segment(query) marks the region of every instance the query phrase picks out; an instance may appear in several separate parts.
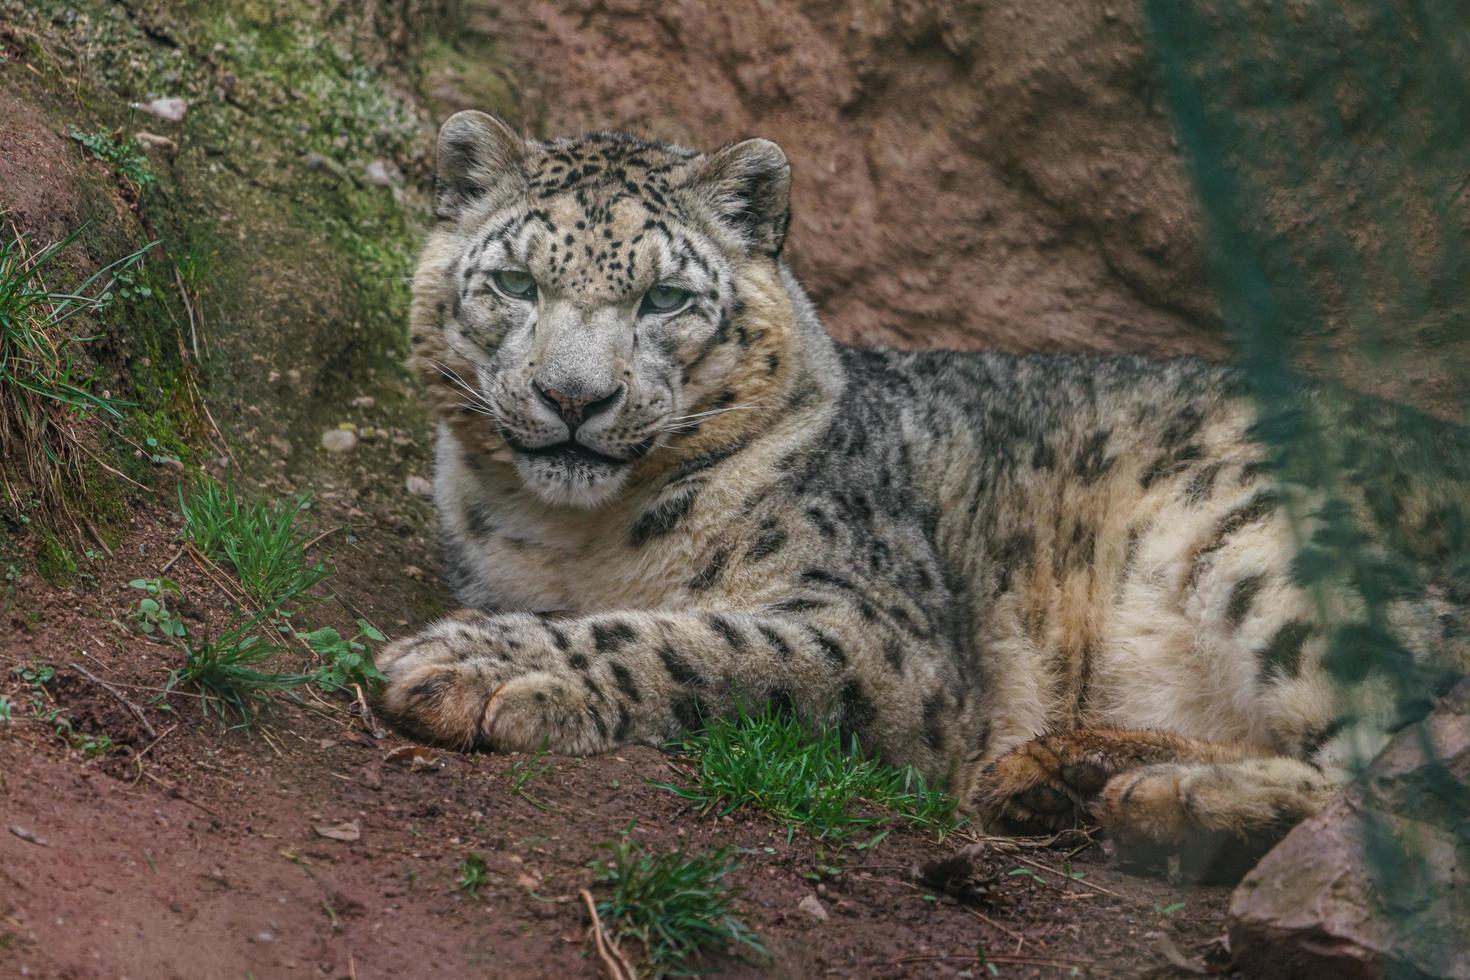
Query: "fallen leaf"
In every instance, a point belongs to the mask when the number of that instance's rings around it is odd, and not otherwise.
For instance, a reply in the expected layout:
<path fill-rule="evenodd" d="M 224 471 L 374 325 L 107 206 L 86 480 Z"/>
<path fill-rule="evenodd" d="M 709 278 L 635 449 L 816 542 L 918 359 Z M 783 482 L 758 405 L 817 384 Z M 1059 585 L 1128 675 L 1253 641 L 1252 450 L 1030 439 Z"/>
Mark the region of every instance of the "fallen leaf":
<path fill-rule="evenodd" d="M 346 842 L 354 842 L 361 839 L 361 828 L 358 820 L 352 820 L 333 825 L 317 825 L 314 829 L 319 836 L 330 839 Z"/>
<path fill-rule="evenodd" d="M 412 744 L 397 747 L 385 754 L 384 761 L 404 766 L 412 766 L 416 761 L 430 762 L 432 758 L 432 750 L 427 746 Z"/>
<path fill-rule="evenodd" d="M 1170 936 L 1164 933 L 1154 933 L 1150 935 L 1154 940 L 1156 949 L 1175 967 L 1189 973 L 1199 975 L 1207 975 L 1211 972 L 1205 965 L 1203 960 L 1193 960 L 1185 956 L 1179 949 Z"/>

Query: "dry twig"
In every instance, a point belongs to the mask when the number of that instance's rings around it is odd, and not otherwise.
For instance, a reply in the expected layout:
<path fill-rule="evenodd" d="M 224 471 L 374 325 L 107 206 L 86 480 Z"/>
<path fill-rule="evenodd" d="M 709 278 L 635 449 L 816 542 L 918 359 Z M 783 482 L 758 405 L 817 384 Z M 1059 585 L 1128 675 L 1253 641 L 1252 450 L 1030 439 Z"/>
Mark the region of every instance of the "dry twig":
<path fill-rule="evenodd" d="M 591 921 L 591 930 L 599 957 L 610 980 L 637 980 L 637 973 L 618 947 L 606 934 L 597 911 L 592 895 L 587 889 L 580 889 L 579 894 L 587 907 Z"/>

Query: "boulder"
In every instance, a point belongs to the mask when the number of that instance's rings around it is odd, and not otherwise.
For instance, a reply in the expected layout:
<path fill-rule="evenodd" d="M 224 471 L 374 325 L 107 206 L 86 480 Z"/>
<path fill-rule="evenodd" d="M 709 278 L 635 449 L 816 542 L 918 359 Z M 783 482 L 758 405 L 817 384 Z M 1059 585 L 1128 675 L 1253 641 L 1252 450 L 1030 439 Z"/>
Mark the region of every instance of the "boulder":
<path fill-rule="evenodd" d="M 1425 720 L 1398 733 L 1361 779 L 1315 817 L 1297 826 L 1241 883 L 1231 902 L 1230 941 L 1236 965 L 1250 976 L 1344 980 L 1435 977 L 1470 978 L 1470 682 L 1462 681 Z"/>

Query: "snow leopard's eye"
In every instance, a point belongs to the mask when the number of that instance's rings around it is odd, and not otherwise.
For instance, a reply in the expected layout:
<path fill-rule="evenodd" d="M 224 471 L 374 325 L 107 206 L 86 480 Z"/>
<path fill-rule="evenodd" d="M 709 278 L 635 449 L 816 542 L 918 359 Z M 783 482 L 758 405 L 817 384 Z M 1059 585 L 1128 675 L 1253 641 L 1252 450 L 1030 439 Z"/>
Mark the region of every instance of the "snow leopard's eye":
<path fill-rule="evenodd" d="M 491 277 L 497 290 L 509 298 L 524 300 L 534 300 L 536 293 L 536 283 L 534 279 L 529 273 L 518 270 L 499 270 L 492 273 Z"/>
<path fill-rule="evenodd" d="M 689 302 L 691 295 L 688 290 L 665 284 L 658 284 L 649 289 L 644 297 L 639 311 L 639 315 L 654 314 L 669 314 L 680 310 Z"/>

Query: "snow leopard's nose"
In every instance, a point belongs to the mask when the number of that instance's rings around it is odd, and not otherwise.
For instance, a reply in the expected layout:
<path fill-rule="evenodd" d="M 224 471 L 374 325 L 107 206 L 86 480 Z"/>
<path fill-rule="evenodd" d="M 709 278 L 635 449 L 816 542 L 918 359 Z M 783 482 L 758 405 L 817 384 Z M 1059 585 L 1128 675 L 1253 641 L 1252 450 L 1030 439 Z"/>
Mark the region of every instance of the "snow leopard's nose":
<path fill-rule="evenodd" d="M 541 400 L 559 416 L 568 427 L 570 432 L 574 432 L 580 425 L 594 417 L 607 411 L 615 404 L 624 387 L 620 382 L 611 391 L 603 393 L 587 393 L 583 390 L 568 392 L 545 386 L 534 380 L 532 386 Z"/>

